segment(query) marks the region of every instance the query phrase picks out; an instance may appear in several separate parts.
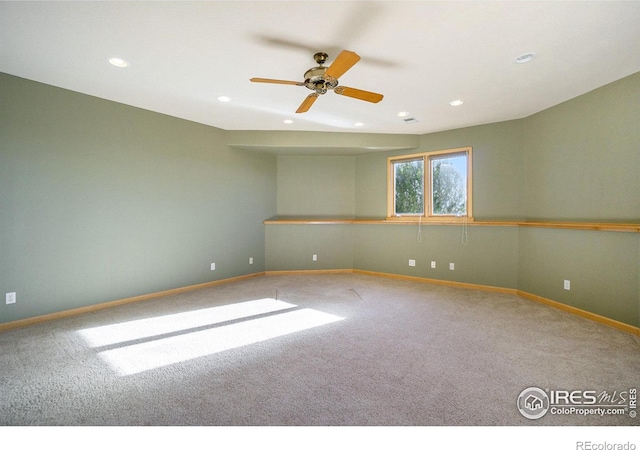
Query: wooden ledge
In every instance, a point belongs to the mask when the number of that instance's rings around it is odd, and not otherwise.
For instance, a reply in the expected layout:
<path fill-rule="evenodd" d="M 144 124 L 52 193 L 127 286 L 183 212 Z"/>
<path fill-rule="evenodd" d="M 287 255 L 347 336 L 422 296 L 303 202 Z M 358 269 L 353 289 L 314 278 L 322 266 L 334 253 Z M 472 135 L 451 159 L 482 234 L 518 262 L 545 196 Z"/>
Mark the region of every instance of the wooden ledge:
<path fill-rule="evenodd" d="M 519 222 L 499 221 L 475 221 L 472 219 L 466 221 L 458 219 L 454 220 L 423 220 L 395 218 L 387 219 L 361 219 L 323 218 L 276 218 L 263 221 L 264 225 L 315 225 L 356 224 L 395 225 L 457 225 L 480 226 L 518 226 Z"/>
<path fill-rule="evenodd" d="M 350 224 L 358 222 L 356 219 L 322 218 L 285 218 L 281 219 L 275 218 L 277 219 L 270 219 L 263 221 L 264 224 L 269 225 L 285 225 L 289 224 L 298 225 L 306 225 L 329 224 Z"/>
<path fill-rule="evenodd" d="M 387 219 L 327 218 L 276 218 L 263 221 L 264 225 L 342 225 L 346 224 L 350 225 L 355 224 L 389 225 L 456 226 L 524 227 L 603 231 L 640 233 L 640 223 L 601 223 L 579 222 L 556 222 L 552 221 L 538 222 L 514 221 L 485 221 L 471 220 L 467 221 L 459 220 L 440 220 L 436 221 L 428 220 L 418 221 L 414 219 L 408 219 L 404 220 L 401 218 Z"/>
<path fill-rule="evenodd" d="M 520 222 L 518 226 L 541 228 L 555 228 L 564 229 L 585 230 L 608 231 L 627 232 L 640 232 L 640 224 L 608 223 L 571 222 Z"/>

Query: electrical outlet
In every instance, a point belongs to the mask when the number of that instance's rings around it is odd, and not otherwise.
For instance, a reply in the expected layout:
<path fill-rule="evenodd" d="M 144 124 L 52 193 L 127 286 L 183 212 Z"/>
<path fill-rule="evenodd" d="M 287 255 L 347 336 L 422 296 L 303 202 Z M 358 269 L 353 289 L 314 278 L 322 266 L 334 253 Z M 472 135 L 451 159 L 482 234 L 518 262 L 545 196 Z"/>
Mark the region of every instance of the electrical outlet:
<path fill-rule="evenodd" d="M 250 257 L 249 260 L 249 264 L 253 264 L 253 257 Z"/>
<path fill-rule="evenodd" d="M 315 253 L 312 257 L 313 262 L 314 261 L 317 261 L 317 256 Z"/>
<path fill-rule="evenodd" d="M 435 269 L 436 267 L 436 261 L 431 261 L 431 268 Z"/>
<path fill-rule="evenodd" d="M 216 265 L 215 263 L 211 263 L 211 269 L 212 271 L 216 270 Z"/>
<path fill-rule="evenodd" d="M 16 293 L 14 292 L 10 292 L 12 293 L 6 293 L 6 304 L 12 304 L 16 303 Z"/>
<path fill-rule="evenodd" d="M 416 263 L 416 261 L 412 259 L 409 259 L 409 266 L 414 267 L 415 267 Z"/>
<path fill-rule="evenodd" d="M 564 290 L 570 290 L 570 280 L 564 280 Z"/>
<path fill-rule="evenodd" d="M 454 263 L 450 263 L 449 266 L 449 270 L 453 271 L 454 269 L 455 271 L 455 265 Z"/>

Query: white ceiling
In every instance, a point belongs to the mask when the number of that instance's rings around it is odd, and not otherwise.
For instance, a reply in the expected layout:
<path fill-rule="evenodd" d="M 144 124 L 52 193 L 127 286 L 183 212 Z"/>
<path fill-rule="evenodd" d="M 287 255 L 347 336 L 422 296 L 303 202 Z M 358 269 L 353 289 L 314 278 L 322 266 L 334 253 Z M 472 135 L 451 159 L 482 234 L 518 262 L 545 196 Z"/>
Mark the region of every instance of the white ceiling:
<path fill-rule="evenodd" d="M 224 1 L 12 2 L 0 1 L 0 72 L 229 130 L 288 130 L 420 134 L 525 117 L 624 77 L 640 71 L 640 1 L 371 1 Z M 304 72 L 316 65 L 312 55 L 319 50 L 329 54 L 329 64 L 343 48 L 359 53 L 362 60 L 341 77 L 339 84 L 385 94 L 382 102 L 374 104 L 330 93 L 320 97 L 307 114 L 294 113 L 309 92 L 305 87 L 248 82 L 253 77 L 302 81 Z M 528 64 L 515 64 L 516 56 L 535 51 L 538 57 Z M 110 65 L 107 60 L 115 55 L 130 62 L 124 70 Z M 405 110 L 419 122 L 407 124 L 395 114 Z M 448 105 L 454 99 L 465 100 L 459 108 Z M 232 101 L 222 104 L 216 97 L 229 96 Z"/>

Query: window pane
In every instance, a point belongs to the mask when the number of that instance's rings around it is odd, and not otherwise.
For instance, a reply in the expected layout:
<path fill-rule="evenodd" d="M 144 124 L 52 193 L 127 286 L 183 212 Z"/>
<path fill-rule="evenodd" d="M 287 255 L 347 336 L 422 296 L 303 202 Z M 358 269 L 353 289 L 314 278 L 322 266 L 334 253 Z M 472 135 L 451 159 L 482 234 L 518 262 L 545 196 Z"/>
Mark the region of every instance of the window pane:
<path fill-rule="evenodd" d="M 435 215 L 467 215 L 467 152 L 432 157 L 430 160 L 431 164 L 432 196 L 432 213 Z"/>
<path fill-rule="evenodd" d="M 395 215 L 412 214 L 424 214 L 424 159 L 395 162 L 394 167 L 395 193 Z"/>

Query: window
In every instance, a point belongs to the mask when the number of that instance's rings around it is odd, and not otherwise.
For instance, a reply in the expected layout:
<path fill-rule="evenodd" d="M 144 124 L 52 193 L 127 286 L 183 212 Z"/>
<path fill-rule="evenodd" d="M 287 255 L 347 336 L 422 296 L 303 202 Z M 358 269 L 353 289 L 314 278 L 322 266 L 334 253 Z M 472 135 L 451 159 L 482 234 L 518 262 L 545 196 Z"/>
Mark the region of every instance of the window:
<path fill-rule="evenodd" d="M 388 157 L 388 206 L 387 217 L 392 218 L 409 218 L 439 220 L 447 220 L 472 217 L 472 149 L 470 147 L 401 156 Z"/>

